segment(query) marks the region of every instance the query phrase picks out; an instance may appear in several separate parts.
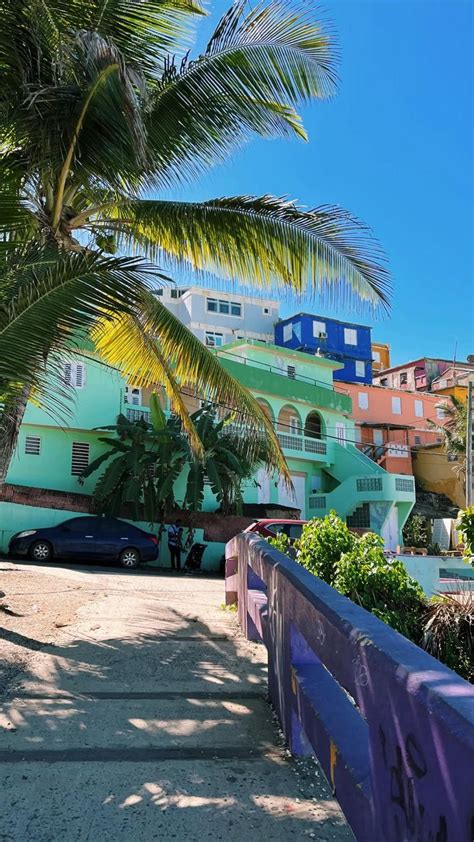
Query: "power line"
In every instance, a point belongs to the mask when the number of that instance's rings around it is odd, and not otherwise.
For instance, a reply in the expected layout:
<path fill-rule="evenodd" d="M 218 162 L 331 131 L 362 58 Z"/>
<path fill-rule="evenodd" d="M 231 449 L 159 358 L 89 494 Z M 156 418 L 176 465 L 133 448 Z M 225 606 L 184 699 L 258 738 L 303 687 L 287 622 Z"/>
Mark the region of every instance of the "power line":
<path fill-rule="evenodd" d="M 391 447 L 398 445 L 402 445 L 410 453 L 419 453 L 417 446 L 411 446 L 399 440 L 393 440 L 389 442 L 384 442 L 379 445 L 369 442 L 365 443 L 353 439 L 349 439 L 345 437 L 344 442 L 356 446 L 357 450 L 363 453 L 357 445 L 366 444 L 368 448 L 387 450 Z M 195 391 L 188 391 L 184 388 L 180 388 L 179 392 L 182 396 L 200 400 L 204 403 L 217 408 L 226 410 L 235 415 L 239 415 L 245 418 L 245 414 L 240 410 L 227 404 L 214 400 L 199 397 Z M 99 359 L 90 357 L 88 354 L 80 353 L 76 355 L 123 375 L 119 368 Z M 276 433 L 283 431 L 279 428 L 283 427 L 287 429 L 289 435 L 295 435 L 295 439 L 299 435 L 294 433 L 294 428 L 289 424 L 268 418 L 271 424 Z M 340 437 L 321 431 L 320 438 L 323 439 L 335 440 L 342 444 Z M 438 454 L 428 452 L 423 455 L 432 458 L 441 458 L 446 459 L 446 453 Z M 421 428 L 416 428 L 423 432 L 430 432 L 432 431 Z M 331 424 L 325 429 L 336 429 Z M 435 422 L 431 419 L 425 419 L 433 423 Z M 442 444 L 442 442 L 434 442 L 433 444 Z M 133 405 L 129 405 L 129 409 L 133 409 Z M 385 422 L 380 422 L 381 426 Z M 303 429 L 300 435 L 304 433 Z"/>

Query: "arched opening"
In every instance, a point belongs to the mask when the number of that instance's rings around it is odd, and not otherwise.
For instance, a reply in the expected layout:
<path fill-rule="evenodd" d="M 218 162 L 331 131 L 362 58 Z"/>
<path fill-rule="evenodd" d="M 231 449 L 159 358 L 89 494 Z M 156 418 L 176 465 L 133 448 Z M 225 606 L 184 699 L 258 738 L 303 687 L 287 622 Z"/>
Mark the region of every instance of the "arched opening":
<path fill-rule="evenodd" d="M 302 423 L 301 418 L 296 408 L 290 405 L 286 405 L 280 409 L 278 417 L 278 432 L 282 434 L 293 435 L 302 435 Z"/>
<path fill-rule="evenodd" d="M 323 434 L 323 420 L 320 414 L 316 411 L 311 411 L 308 415 L 305 422 L 304 433 L 305 436 L 310 438 L 321 439 Z"/>
<path fill-rule="evenodd" d="M 257 398 L 257 402 L 260 407 L 268 419 L 273 425 L 274 422 L 274 416 L 270 404 L 265 400 L 261 398 Z"/>

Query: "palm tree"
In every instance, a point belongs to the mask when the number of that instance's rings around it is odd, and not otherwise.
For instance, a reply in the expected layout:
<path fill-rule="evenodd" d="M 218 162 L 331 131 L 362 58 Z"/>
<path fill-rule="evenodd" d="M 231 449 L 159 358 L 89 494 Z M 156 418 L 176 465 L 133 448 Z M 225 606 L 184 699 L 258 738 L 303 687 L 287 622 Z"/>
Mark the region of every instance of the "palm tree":
<path fill-rule="evenodd" d="M 266 195 L 225 197 L 197 203 L 165 199 L 171 188 L 188 183 L 227 157 L 254 135 L 307 138 L 296 108 L 299 102 L 330 97 L 336 89 L 334 40 L 315 16 L 311 0 L 263 0 L 253 8 L 237 0 L 219 22 L 204 52 L 192 60 L 187 51 L 195 24 L 204 12 L 197 0 L 0 0 L 2 23 L 0 38 L 0 317 L 0 483 L 5 477 L 28 399 L 32 394 L 58 414 L 69 400 L 60 377 L 60 361 L 91 335 L 99 353 L 138 385 L 163 384 L 197 454 L 203 450 L 180 395 L 183 382 L 231 407 L 238 407 L 242 424 L 267 433 L 270 443 L 270 466 L 277 467 L 288 477 L 276 435 L 258 404 L 220 365 L 218 360 L 149 292 L 176 267 L 186 267 L 202 279 L 210 276 L 266 287 L 357 296 L 375 306 L 387 303 L 388 275 L 382 253 L 365 227 L 343 210 L 328 205 L 308 211 L 287 200 Z"/>
<path fill-rule="evenodd" d="M 437 404 L 437 408 L 442 409 L 444 414 L 444 420 L 443 424 L 438 424 L 432 421 L 429 423 L 443 438 L 445 452 L 454 464 L 453 471 L 460 477 L 465 479 L 466 465 L 466 444 L 467 422 L 467 404 L 454 396 L 451 396 L 449 404 L 444 402 Z"/>
<path fill-rule="evenodd" d="M 192 419 L 204 450 L 200 458 L 191 457 L 184 504 L 192 511 L 198 511 L 202 508 L 206 478 L 224 514 L 239 514 L 243 503 L 242 492 L 242 482 L 252 477 L 259 465 L 268 464 L 270 457 L 267 451 L 268 441 L 266 437 L 260 435 L 256 448 L 251 442 L 251 437 L 242 435 L 238 428 L 233 427 L 234 416 L 230 414 L 220 419 L 212 407 L 208 406 L 193 414 Z"/>
<path fill-rule="evenodd" d="M 106 468 L 97 481 L 93 494 L 94 501 L 100 513 L 110 515 L 121 515 L 124 505 L 131 506 L 134 520 L 146 520 L 152 523 L 163 522 L 166 512 L 175 508 L 174 485 L 189 457 L 189 449 L 187 441 L 183 435 L 181 421 L 173 416 L 165 418 L 156 395 L 152 394 L 150 402 L 150 423 L 144 420 L 131 422 L 123 415 L 118 416 L 116 426 L 103 428 L 115 432 L 115 437 L 100 437 L 100 441 L 107 446 L 106 450 L 83 471 L 81 481 L 93 474 L 106 463 Z"/>

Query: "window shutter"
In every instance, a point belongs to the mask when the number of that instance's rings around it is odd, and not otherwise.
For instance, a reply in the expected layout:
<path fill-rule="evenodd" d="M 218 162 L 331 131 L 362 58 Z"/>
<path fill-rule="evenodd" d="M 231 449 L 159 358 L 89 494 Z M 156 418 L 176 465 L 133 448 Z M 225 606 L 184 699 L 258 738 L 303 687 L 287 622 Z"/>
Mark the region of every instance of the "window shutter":
<path fill-rule="evenodd" d="M 85 366 L 81 363 L 76 363 L 75 380 L 75 384 L 77 388 L 83 388 L 85 381 Z"/>
<path fill-rule="evenodd" d="M 28 434 L 25 438 L 25 454 L 34 455 L 40 455 L 41 451 L 41 438 L 37 436 L 28 436 Z"/>
<path fill-rule="evenodd" d="M 64 381 L 66 385 L 72 385 L 72 364 L 70 363 L 65 363 L 64 368 Z"/>
<path fill-rule="evenodd" d="M 288 365 L 287 368 L 287 376 L 292 379 L 295 379 L 296 375 L 296 371 L 295 366 L 291 365 Z"/>
<path fill-rule="evenodd" d="M 90 443 L 78 442 L 72 442 L 72 449 L 71 475 L 79 476 L 89 466 L 90 447 Z"/>

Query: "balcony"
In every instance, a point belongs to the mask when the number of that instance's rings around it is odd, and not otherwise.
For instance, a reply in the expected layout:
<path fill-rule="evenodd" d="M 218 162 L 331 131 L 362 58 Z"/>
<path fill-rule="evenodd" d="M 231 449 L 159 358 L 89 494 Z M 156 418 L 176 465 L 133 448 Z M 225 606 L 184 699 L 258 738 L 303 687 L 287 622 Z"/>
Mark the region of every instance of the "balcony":
<path fill-rule="evenodd" d="M 149 421 L 150 412 L 150 408 L 141 406 L 129 405 L 125 405 L 124 412 L 127 419 L 132 423 L 142 420 Z"/>
<path fill-rule="evenodd" d="M 320 461 L 327 463 L 332 461 L 332 453 L 331 446 L 332 442 L 327 442 L 320 439 L 308 437 L 302 435 L 286 433 L 277 433 L 278 439 L 284 453 L 290 456 Z"/>
<path fill-rule="evenodd" d="M 413 477 L 383 473 L 379 476 L 371 476 L 351 477 L 344 481 L 332 492 L 309 495 L 308 506 L 310 513 L 323 514 L 333 509 L 343 512 L 352 507 L 356 508 L 363 503 L 370 502 L 382 502 L 413 503 L 415 499 L 415 486 Z"/>
<path fill-rule="evenodd" d="M 333 386 L 296 373 L 292 373 L 273 365 L 224 352 L 218 354 L 219 360 L 225 369 L 243 385 L 251 391 L 275 395 L 290 401 L 303 401 L 318 407 L 330 409 L 344 413 L 351 413 L 352 403 L 350 396 L 334 391 Z"/>

